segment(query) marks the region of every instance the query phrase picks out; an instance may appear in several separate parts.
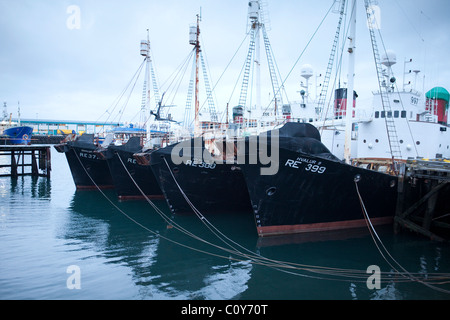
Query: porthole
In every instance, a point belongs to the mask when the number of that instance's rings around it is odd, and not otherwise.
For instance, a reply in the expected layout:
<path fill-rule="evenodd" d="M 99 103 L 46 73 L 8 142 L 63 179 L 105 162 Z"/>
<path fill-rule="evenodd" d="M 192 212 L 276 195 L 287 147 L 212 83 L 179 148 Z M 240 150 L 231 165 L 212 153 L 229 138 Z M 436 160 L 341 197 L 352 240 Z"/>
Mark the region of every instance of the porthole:
<path fill-rule="evenodd" d="M 272 196 L 276 193 L 277 189 L 276 187 L 272 187 L 266 190 L 266 193 L 268 196 Z"/>

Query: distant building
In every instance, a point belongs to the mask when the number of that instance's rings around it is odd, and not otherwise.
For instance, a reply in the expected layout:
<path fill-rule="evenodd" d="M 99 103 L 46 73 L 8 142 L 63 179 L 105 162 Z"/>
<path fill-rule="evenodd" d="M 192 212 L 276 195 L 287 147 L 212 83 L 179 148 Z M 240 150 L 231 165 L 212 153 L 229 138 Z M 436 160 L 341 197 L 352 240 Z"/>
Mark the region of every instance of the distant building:
<path fill-rule="evenodd" d="M 20 121 L 22 125 L 33 127 L 33 134 L 48 135 L 53 135 L 74 133 L 78 134 L 89 133 L 97 134 L 110 131 L 114 128 L 121 126 L 123 126 L 123 123 L 113 122 L 82 121 L 64 120 L 54 120 L 42 119 L 38 120 L 34 119 L 21 119 Z M 15 122 L 19 121 L 16 119 L 12 119 Z"/>

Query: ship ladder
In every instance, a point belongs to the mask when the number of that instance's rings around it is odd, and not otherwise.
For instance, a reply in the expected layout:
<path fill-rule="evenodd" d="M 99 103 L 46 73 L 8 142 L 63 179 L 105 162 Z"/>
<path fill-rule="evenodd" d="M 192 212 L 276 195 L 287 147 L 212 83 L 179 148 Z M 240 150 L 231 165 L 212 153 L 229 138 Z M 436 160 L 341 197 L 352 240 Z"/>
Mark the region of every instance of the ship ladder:
<path fill-rule="evenodd" d="M 390 150 L 393 162 L 397 159 L 401 159 L 402 157 L 399 143 L 393 116 L 392 110 L 390 104 L 387 88 L 383 88 L 383 73 L 379 50 L 377 45 L 374 27 L 369 28 L 372 45 L 373 53 L 375 61 L 380 92 L 382 103 L 383 109 L 385 112 L 385 120 Z M 365 5 L 368 22 L 372 17 L 369 9 L 372 5 L 371 0 L 365 0 Z"/>

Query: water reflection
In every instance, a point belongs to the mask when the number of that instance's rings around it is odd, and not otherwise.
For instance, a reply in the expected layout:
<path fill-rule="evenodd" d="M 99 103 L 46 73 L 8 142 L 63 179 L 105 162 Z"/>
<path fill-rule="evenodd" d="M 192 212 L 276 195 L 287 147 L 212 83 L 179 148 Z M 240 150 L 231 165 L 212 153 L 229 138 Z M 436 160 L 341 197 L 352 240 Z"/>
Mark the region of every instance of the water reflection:
<path fill-rule="evenodd" d="M 401 300 L 403 299 L 403 295 L 401 294 L 400 290 L 397 289 L 397 284 L 393 282 L 387 284 L 387 285 L 376 291 L 371 294 L 370 297 L 371 300 Z"/>
<path fill-rule="evenodd" d="M 449 299 L 449 295 L 401 277 L 386 263 L 366 230 L 360 230 L 355 234 L 344 233 L 342 238 L 333 233 L 314 239 L 306 237 L 293 237 L 258 239 L 253 216 L 236 213 L 207 217 L 211 223 L 231 239 L 253 252 L 280 262 L 284 261 L 317 267 L 362 270 L 364 278 L 339 278 L 331 280 L 318 272 L 296 269 L 272 268 L 211 246 L 207 243 L 225 246 L 194 216 L 172 216 L 164 201 L 154 201 L 160 210 L 182 226 L 208 242 L 199 242 L 171 227 L 144 201 L 117 202 L 114 191 L 106 191 L 106 196 L 135 222 L 123 215 L 98 191 L 74 191 L 74 185 L 67 183 L 67 176 L 54 173 L 50 182 L 44 178 L 20 177 L 16 179 L 0 178 L 0 241 L 5 244 L 0 249 L 2 260 L 0 267 L 0 294 L 7 298 L 94 299 L 346 299 Z M 408 233 L 394 235 L 391 228 L 377 230 L 387 249 L 405 269 L 425 279 L 433 279 L 435 272 L 450 272 L 450 248 L 448 244 L 438 244 Z M 78 292 L 70 291 L 65 287 L 66 267 L 73 264 L 80 265 L 82 272 L 82 289 Z M 378 265 L 386 275 L 379 291 L 367 289 L 365 271 L 369 265 Z M 449 289 L 449 284 L 440 286 Z"/>
<path fill-rule="evenodd" d="M 107 263 L 126 265 L 130 269 L 133 281 L 138 288 L 140 298 L 153 299 L 232 299 L 247 289 L 247 282 L 250 278 L 252 266 L 249 262 L 234 262 L 197 252 L 160 238 L 158 234 L 188 246 L 210 253 L 211 249 L 192 240 L 167 225 L 145 201 L 122 202 L 114 201 L 117 206 L 133 219 L 156 233 L 152 234 L 121 214 L 105 199 L 98 192 L 86 191 L 79 191 L 74 193 L 70 206 L 72 213 L 67 218 L 61 235 L 64 239 L 81 241 L 80 250 L 88 248 L 97 252 L 103 257 L 107 259 Z M 179 222 L 191 230 L 197 223 L 191 217 L 178 217 Z M 169 215 L 170 213 L 164 202 L 156 202 L 159 208 Z M 109 198 L 114 199 L 114 193 L 106 193 Z"/>
<path fill-rule="evenodd" d="M 0 192 L 6 193 L 8 187 L 9 189 L 8 194 L 18 194 L 28 196 L 34 198 L 50 200 L 51 196 L 51 183 L 49 179 L 40 177 L 28 176 L 20 176 L 18 177 L 8 177 L 0 178 Z"/>
<path fill-rule="evenodd" d="M 133 282 L 139 293 L 139 298 L 152 299 L 252 299 L 259 297 L 270 299 L 311 299 L 329 297 L 347 299 L 407 299 L 411 297 L 423 298 L 426 291 L 429 297 L 442 297 L 420 283 L 415 283 L 397 275 L 380 253 L 366 230 L 355 230 L 351 233 L 333 234 L 317 239 L 302 236 L 259 239 L 254 231 L 254 223 L 250 217 L 240 214 L 220 215 L 209 217 L 210 221 L 229 237 L 252 251 L 280 262 L 285 261 L 320 267 L 333 267 L 337 270 L 350 269 L 365 271 L 369 265 L 378 265 L 386 276 L 380 290 L 367 289 L 366 280 L 370 274 L 359 276 L 359 281 L 325 276 L 313 271 L 295 270 L 282 270 L 256 264 L 247 259 L 240 261 L 223 259 L 229 254 L 207 244 L 213 243 L 225 246 L 213 236 L 196 216 L 172 216 L 164 201 L 154 201 L 161 211 L 188 230 L 206 241 L 198 241 L 172 228 L 144 201 L 119 202 L 114 200 L 114 204 L 133 220 L 128 219 L 108 202 L 99 192 L 79 191 L 74 194 L 70 205 L 71 213 L 65 224 L 63 238 L 81 241 L 80 250 L 89 248 L 105 259 L 107 264 L 119 264 L 130 269 Z M 442 249 L 427 241 L 415 240 L 409 235 L 395 236 L 389 226 L 380 230 L 380 235 L 387 245 L 387 250 L 410 271 L 427 279 L 427 274 L 448 269 L 449 258 L 442 267 Z M 269 283 L 280 291 L 268 292 L 262 290 L 273 278 L 276 283 Z M 307 289 L 312 286 L 323 289 L 316 293 Z M 105 194 L 111 199 L 116 199 L 112 191 Z M 450 253 L 446 247 L 446 257 Z"/>

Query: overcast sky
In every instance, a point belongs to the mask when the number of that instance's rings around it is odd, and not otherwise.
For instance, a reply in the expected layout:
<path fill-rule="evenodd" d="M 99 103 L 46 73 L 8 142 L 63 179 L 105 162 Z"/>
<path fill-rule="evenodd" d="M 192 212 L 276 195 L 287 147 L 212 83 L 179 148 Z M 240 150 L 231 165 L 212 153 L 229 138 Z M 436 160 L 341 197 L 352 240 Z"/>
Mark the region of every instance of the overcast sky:
<path fill-rule="evenodd" d="M 17 117 L 17 102 L 20 101 L 22 118 L 30 119 L 105 120 L 105 111 L 110 110 L 143 61 L 139 53 L 140 40 L 145 39 L 149 28 L 153 59 L 161 92 L 166 90 L 168 78 L 188 56 L 193 47 L 189 44 L 189 26 L 194 23 L 201 6 L 202 20 L 200 25 L 203 52 L 208 64 L 212 86 L 220 78 L 215 91 L 216 109 L 223 111 L 228 101 L 232 107 L 238 103 L 241 83 L 237 81 L 247 54 L 248 38 L 238 50 L 246 35 L 248 0 L 4 0 L 0 1 L 0 100 L 8 103 L 8 112 Z M 393 68 L 401 88 L 403 80 L 403 60 L 412 58 L 414 63 L 408 64 L 407 69 L 420 70 L 417 83 L 412 75 L 408 78 L 419 91 L 427 91 L 436 86 L 442 86 L 450 90 L 450 0 L 380 0 L 381 32 L 385 48 L 396 51 L 398 64 Z M 299 100 L 301 65 L 311 64 L 317 74 L 325 74 L 339 15 L 331 12 L 302 56 L 301 54 L 311 37 L 333 3 L 333 0 L 267 0 L 270 23 L 269 37 L 282 80 L 290 73 L 285 83 L 286 90 L 291 101 Z M 358 20 L 355 88 L 362 102 L 371 101 L 371 92 L 377 85 L 363 3 L 358 0 Z M 177 104 L 171 111 L 179 122 L 183 117 L 191 64 L 175 97 L 168 97 L 167 104 Z M 143 81 L 139 80 L 121 120 L 133 120 L 140 109 Z M 269 89 L 262 86 L 263 105 L 269 98 Z M 312 77 L 310 90 L 312 97 L 315 93 L 316 77 Z M 346 82 L 347 73 L 345 64 L 340 80 Z M 80 9 L 78 16 L 71 6 Z M 262 79 L 268 79 L 267 74 L 263 72 Z M 266 55 L 262 45 L 261 56 Z"/>

